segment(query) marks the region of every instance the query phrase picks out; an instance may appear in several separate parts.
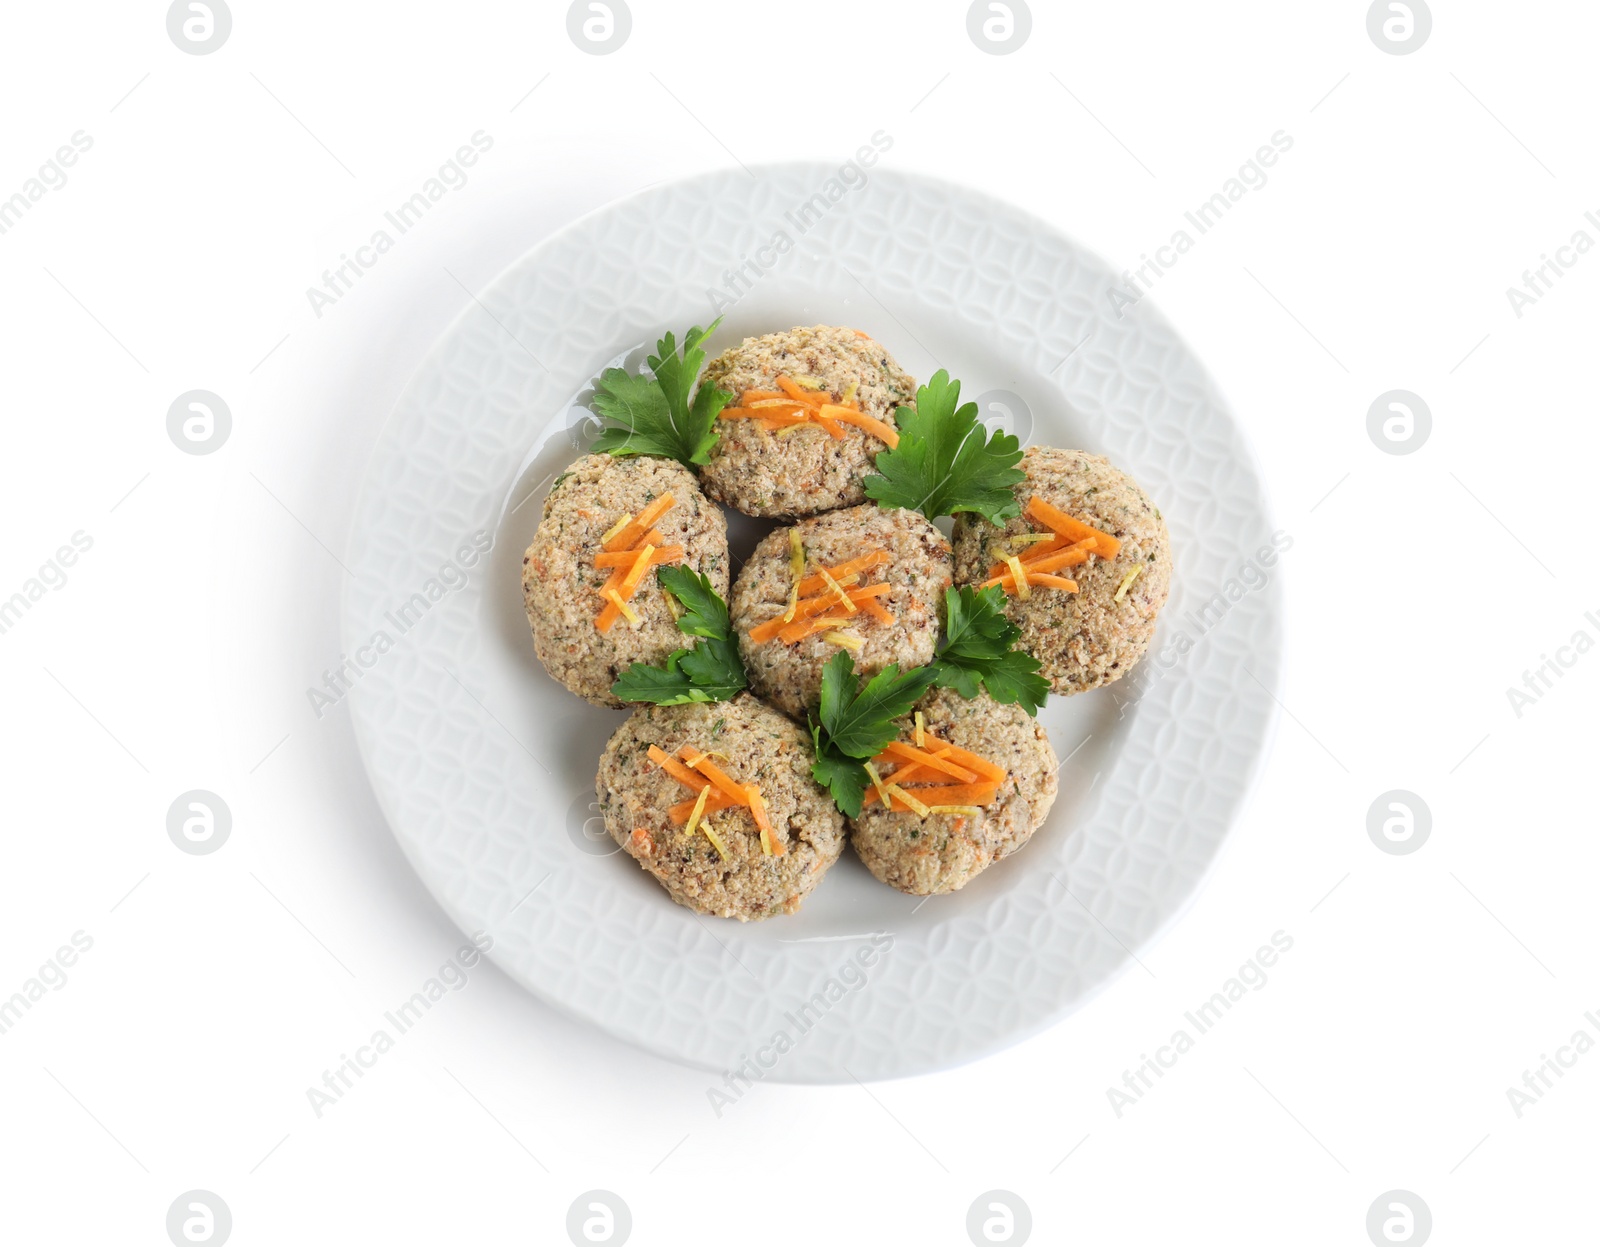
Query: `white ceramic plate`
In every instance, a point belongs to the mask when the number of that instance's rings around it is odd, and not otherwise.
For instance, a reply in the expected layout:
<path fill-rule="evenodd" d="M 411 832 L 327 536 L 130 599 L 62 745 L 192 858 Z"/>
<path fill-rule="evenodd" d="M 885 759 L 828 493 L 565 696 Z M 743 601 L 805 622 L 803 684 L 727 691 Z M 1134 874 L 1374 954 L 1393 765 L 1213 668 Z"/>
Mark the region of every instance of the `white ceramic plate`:
<path fill-rule="evenodd" d="M 977 192 L 920 177 L 798 164 L 714 174 L 652 189 L 590 215 L 532 250 L 471 303 L 423 362 L 382 434 L 367 472 L 350 546 L 343 638 L 361 673 L 349 700 L 370 779 L 397 838 L 427 885 L 463 931 L 492 934 L 494 960 L 540 998 L 653 1052 L 721 1072 L 739 1065 L 770 1080 L 820 1082 L 892 1077 L 944 1068 L 999 1049 L 1063 1017 L 1111 979 L 1186 907 L 1214 860 L 1250 785 L 1272 724 L 1283 631 L 1271 525 L 1251 453 L 1199 363 L 1146 302 L 1115 314 L 1108 266 L 1043 222 Z M 611 363 L 637 364 L 662 331 L 711 321 L 714 299 L 727 314 L 711 353 L 751 334 L 822 322 L 862 327 L 919 379 L 944 366 L 1026 441 L 1098 452 L 1135 475 L 1165 512 L 1175 555 L 1174 591 L 1141 672 L 1099 692 L 1052 701 L 1041 715 L 1063 764 L 1060 799 L 1030 844 L 955 895 L 919 900 L 878 884 L 848 851 L 797 915 L 754 924 L 702 918 L 678 906 L 605 836 L 592 804 L 598 755 L 626 713 L 587 706 L 547 677 L 534 656 L 521 605 L 520 564 L 552 477 L 587 449 L 595 430 L 584 406 L 590 380 Z M 736 560 L 753 544 L 754 523 L 735 526 Z"/>

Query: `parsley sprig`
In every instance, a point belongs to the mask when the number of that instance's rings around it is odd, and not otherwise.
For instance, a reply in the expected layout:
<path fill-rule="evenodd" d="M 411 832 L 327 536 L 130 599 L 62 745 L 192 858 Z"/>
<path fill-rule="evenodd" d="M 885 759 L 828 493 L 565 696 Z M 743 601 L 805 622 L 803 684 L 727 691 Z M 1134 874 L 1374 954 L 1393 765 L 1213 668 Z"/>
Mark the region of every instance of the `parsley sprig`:
<path fill-rule="evenodd" d="M 1004 592 L 998 585 L 978 590 L 969 585 L 945 590 L 945 636 L 933 664 L 937 686 L 952 689 L 968 700 L 977 696 L 981 686 L 994 701 L 1003 704 L 1020 703 L 1031 717 L 1044 705 L 1051 685 L 1039 672 L 1041 663 L 1029 654 L 1013 648 L 1022 631 L 1004 615 Z"/>
<path fill-rule="evenodd" d="M 670 705 L 728 701 L 747 686 L 747 679 L 731 625 L 728 607 L 706 578 L 685 566 L 660 567 L 657 582 L 681 604 L 685 612 L 676 620 L 679 630 L 700 640 L 692 647 L 673 651 L 662 668 L 634 662 L 612 686 L 613 694 L 625 701 Z"/>
<path fill-rule="evenodd" d="M 853 819 L 859 816 L 869 780 L 863 765 L 896 737 L 895 720 L 907 714 L 919 698 L 933 685 L 936 673 L 931 665 L 902 672 L 892 663 L 862 685 L 849 652 L 842 650 L 824 665 L 819 710 L 810 720 L 814 749 L 813 778 L 830 791 L 839 809 Z"/>
<path fill-rule="evenodd" d="M 876 455 L 877 475 L 864 478 L 864 492 L 882 507 L 918 510 L 930 519 L 965 511 L 976 512 L 998 526 L 1021 512 L 1011 488 L 1026 478 L 1015 466 L 1023 456 L 1018 438 L 998 430 L 987 436 L 975 403 L 960 404 L 960 384 L 941 369 L 917 391 L 915 408 L 898 407 L 896 421 L 900 436 L 897 448 Z"/>
<path fill-rule="evenodd" d="M 716 427 L 719 413 L 735 396 L 710 385 L 694 389 L 706 358 L 700 346 L 719 327 L 720 317 L 705 329 L 694 327 L 685 334 L 681 358 L 673 334 L 669 331 L 657 344 L 657 354 L 647 358 L 652 375 L 632 373 L 620 368 L 607 369 L 597 383 L 592 407 L 610 421 L 594 445 L 594 451 L 622 455 L 653 455 L 675 459 L 688 467 L 706 463 L 720 435 Z"/>

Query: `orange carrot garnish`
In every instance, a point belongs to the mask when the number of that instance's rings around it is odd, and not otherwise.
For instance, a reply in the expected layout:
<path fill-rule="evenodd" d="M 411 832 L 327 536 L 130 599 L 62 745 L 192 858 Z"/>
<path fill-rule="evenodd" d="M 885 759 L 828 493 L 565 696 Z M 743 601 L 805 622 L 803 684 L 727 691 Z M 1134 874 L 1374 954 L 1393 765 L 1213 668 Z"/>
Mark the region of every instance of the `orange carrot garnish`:
<path fill-rule="evenodd" d="M 981 783 L 926 786 L 906 790 L 915 800 L 926 806 L 945 805 L 963 805 L 982 806 L 994 800 L 998 791 L 998 785 L 990 781 Z M 869 790 L 864 797 L 863 806 L 873 804 L 879 800 L 876 790 Z M 902 803 L 898 797 L 891 794 L 894 802 L 891 808 L 898 811 L 911 810 L 910 806 Z"/>
<path fill-rule="evenodd" d="M 849 407 L 825 403 L 820 409 L 820 417 L 827 418 L 853 425 L 871 434 L 888 445 L 892 449 L 897 447 L 899 439 L 898 432 L 888 424 Z"/>
<path fill-rule="evenodd" d="M 676 503 L 672 493 L 663 493 L 646 507 L 603 546 L 606 553 L 634 548 L 662 515 Z"/>
<path fill-rule="evenodd" d="M 944 773 L 964 782 L 976 782 L 979 777 L 977 772 L 968 769 L 943 756 L 898 741 L 889 743 L 880 757 L 887 761 L 916 761 L 934 770 Z M 897 783 L 904 783 L 903 777 L 897 772 L 893 779 Z"/>
<path fill-rule="evenodd" d="M 881 550 L 875 550 L 827 569 L 829 575 L 842 583 L 844 577 L 854 574 L 859 574 L 890 560 L 889 554 Z M 819 574 L 804 578 L 799 585 L 800 596 L 807 597 L 822 592 L 827 586 L 826 580 Z"/>
<path fill-rule="evenodd" d="M 645 545 L 636 554 L 634 560 L 618 590 L 619 594 L 626 600 L 632 597 L 650 566 L 655 552 L 655 546 Z"/>
<path fill-rule="evenodd" d="M 812 421 L 821 427 L 835 440 L 843 439 L 846 435 L 844 426 L 836 420 L 817 412 L 813 414 Z"/>
<path fill-rule="evenodd" d="M 1096 539 L 1090 538 L 1062 549 L 1056 549 L 1037 555 L 1033 549 L 1020 556 L 1020 560 L 1027 572 L 1047 572 L 1085 563 L 1095 552 Z M 1009 576 L 1008 565 L 1004 563 L 993 563 L 989 569 L 990 580 L 998 580 Z"/>
<path fill-rule="evenodd" d="M 748 634 L 754 642 L 766 642 L 778 636 L 788 627 L 833 609 L 841 608 L 841 601 L 829 593 L 829 596 L 806 599 L 797 603 L 793 620 L 785 620 L 783 612 L 750 630 Z M 847 591 L 846 596 L 852 604 L 871 613 L 876 605 L 874 599 L 891 592 L 891 586 L 885 583 Z M 889 614 L 876 607 L 884 615 Z"/>
<path fill-rule="evenodd" d="M 806 390 L 788 377 L 780 375 L 776 379 L 776 383 L 786 396 L 808 407 L 818 407 L 830 397 L 826 392 Z"/>
<path fill-rule="evenodd" d="M 932 769 L 921 762 L 913 762 L 895 758 L 881 753 L 878 758 L 873 760 L 875 764 L 883 764 L 891 761 L 895 763 L 895 769 L 892 776 L 886 778 L 886 783 L 891 780 L 896 783 L 902 785 L 919 776 L 923 771 Z M 952 756 L 952 750 L 949 745 L 931 751 L 931 755 L 936 758 Z"/>
<path fill-rule="evenodd" d="M 859 600 L 858 604 L 863 612 L 869 615 L 879 622 L 890 623 L 895 622 L 895 616 L 890 612 L 876 599 L 868 598 Z"/>
<path fill-rule="evenodd" d="M 1108 559 L 1115 557 L 1120 548 L 1119 540 L 1076 519 L 1047 502 L 1037 495 L 1033 495 L 1023 513 L 1075 543 L 1091 537 L 1096 542 L 1095 552 Z"/>
<path fill-rule="evenodd" d="M 685 763 L 712 782 L 716 787 L 739 804 L 749 804 L 745 785 L 739 785 L 708 759 L 710 755 L 686 745 L 679 752 Z"/>
<path fill-rule="evenodd" d="M 677 759 L 655 745 L 650 745 L 647 751 L 647 756 L 673 778 L 696 793 L 710 782 L 708 778 L 690 769 Z"/>
<path fill-rule="evenodd" d="M 945 745 L 951 759 L 976 771 L 980 775 L 996 783 L 1003 782 L 1007 773 L 1003 768 L 979 755 L 952 745 Z"/>
<path fill-rule="evenodd" d="M 703 813 L 708 814 L 735 807 L 740 804 L 719 791 L 713 790 L 707 797 Z M 669 817 L 678 825 L 684 825 L 692 813 L 698 798 L 691 798 L 670 807 L 668 811 Z M 707 782 L 706 787 L 715 788 Z"/>
<path fill-rule="evenodd" d="M 603 543 L 602 553 L 596 556 L 595 567 L 612 567 L 612 573 L 599 591 L 604 605 L 595 620 L 597 631 L 608 632 L 619 617 L 626 615 L 636 628 L 642 620 L 627 604 L 636 592 L 649 568 L 660 563 L 680 561 L 683 555 L 682 546 L 661 547 L 662 534 L 652 526 L 676 502 L 670 493 L 663 493 L 633 517 L 620 521 Z"/>
<path fill-rule="evenodd" d="M 631 567 L 637 557 L 637 552 L 632 550 L 603 553 L 596 556 L 594 566 L 599 567 Z M 684 547 L 680 545 L 656 545 L 652 558 L 654 564 L 673 563 L 683 560 Z M 660 535 L 658 530 L 651 530 L 656 536 Z"/>
<path fill-rule="evenodd" d="M 788 644 L 794 644 L 814 634 L 835 629 L 850 622 L 846 616 L 832 615 L 800 620 L 787 626 L 779 633 L 779 639 Z"/>
<path fill-rule="evenodd" d="M 759 828 L 763 853 L 769 856 L 783 855 L 787 848 L 778 840 L 773 826 L 768 816 L 763 798 L 757 786 L 753 784 L 744 785 L 749 806 L 753 817 Z"/>

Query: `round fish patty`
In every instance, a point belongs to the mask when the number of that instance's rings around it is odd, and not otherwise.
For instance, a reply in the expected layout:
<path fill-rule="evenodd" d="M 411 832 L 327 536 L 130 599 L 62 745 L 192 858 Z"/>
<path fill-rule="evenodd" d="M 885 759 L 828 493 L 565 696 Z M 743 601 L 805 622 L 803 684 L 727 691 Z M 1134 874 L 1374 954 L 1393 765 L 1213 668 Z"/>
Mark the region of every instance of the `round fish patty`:
<path fill-rule="evenodd" d="M 1153 637 L 1157 615 L 1168 597 L 1172 573 L 1171 544 L 1162 515 L 1138 484 L 1103 458 L 1078 451 L 1030 446 L 1020 466 L 1027 478 L 1013 488 L 1016 499 L 1025 508 L 1034 494 L 1072 516 L 1119 539 L 1121 546 L 1115 559 L 1092 557 L 1085 563 L 1055 573 L 1076 581 L 1078 593 L 1035 585 L 1028 600 L 1007 594 L 1006 614 L 1022 631 L 1019 646 L 1039 660 L 1055 694 L 1073 694 L 1109 684 L 1127 674 L 1144 654 Z M 952 534 L 959 583 L 982 583 L 994 561 L 990 548 L 1003 538 L 1041 530 L 1026 515 L 1012 520 L 1001 529 L 974 515 L 957 516 Z M 1120 601 L 1115 598 L 1127 575 L 1140 568 Z"/>
<path fill-rule="evenodd" d="M 538 657 L 552 677 L 589 702 L 610 708 L 626 705 L 611 693 L 612 683 L 634 661 L 660 666 L 673 651 L 694 644 L 677 627 L 656 578 L 659 567 L 650 568 L 629 604 L 643 620 L 637 629 L 621 618 L 604 634 L 594 622 L 605 604 L 599 593 L 613 569 L 593 567 L 594 557 L 602 551 L 602 538 L 624 515 L 635 515 L 662 493 L 671 492 L 676 502 L 653 526 L 662 533 L 661 545 L 683 545 L 683 564 L 706 576 L 718 593 L 726 596 L 729 576 L 726 523 L 720 510 L 705 499 L 693 474 L 675 461 L 651 457 L 592 454 L 574 463 L 557 481 L 545 501 L 541 523 L 523 559 L 524 602 Z"/>
<path fill-rule="evenodd" d="M 703 914 L 749 921 L 794 912 L 840 855 L 844 841 L 844 820 L 826 791 L 810 778 L 811 740 L 795 723 L 746 693 L 728 703 L 640 707 L 611 738 L 600 761 L 595 787 L 607 830 L 620 846 L 665 888 L 675 902 Z M 669 808 L 695 795 L 647 757 L 651 744 L 675 756 L 684 745 L 718 754 L 712 761 L 736 782 L 758 784 L 774 832 L 787 851 L 770 857 L 763 854 L 758 828 L 748 808 L 730 807 L 708 816 L 729 853 L 726 861 L 700 829 L 691 836 L 668 815 Z"/>
<path fill-rule="evenodd" d="M 853 589 L 886 582 L 890 593 L 876 599 L 895 618 L 893 623 L 882 622 L 859 610 L 837 629 L 864 642 L 853 654 L 857 672 L 869 676 L 896 662 L 902 670 L 927 664 L 933 658 L 940 625 L 939 605 L 953 577 L 950 545 L 936 527 L 918 512 L 869 504 L 802 520 L 792 528 L 800 534 L 807 561 L 806 576 L 814 575 L 818 566 L 831 568 L 876 550 L 888 553 L 888 560 L 864 573 Z M 737 576 L 730 604 L 731 617 L 752 691 L 799 720 L 819 699 L 823 666 L 841 649 L 818 632 L 790 645 L 777 638 L 757 643 L 748 636 L 750 629 L 786 613 L 793 581 L 788 527 L 771 532 L 760 542 Z"/>
<path fill-rule="evenodd" d="M 894 812 L 875 801 L 850 823 L 850 842 L 863 863 L 881 881 L 912 895 L 944 894 L 960 889 L 991 864 L 1018 850 L 1044 822 L 1058 791 L 1057 759 L 1044 729 L 1018 705 L 1000 705 L 983 693 L 969 701 L 950 689 L 934 689 L 915 707 L 925 715 L 925 731 L 946 743 L 978 755 L 1003 768 L 1007 774 L 994 799 L 977 816 L 939 813 L 925 819 L 912 812 Z M 955 784 L 961 781 L 922 772 L 909 781 L 908 790 L 915 796 L 915 785 L 927 781 Z M 913 715 L 898 721 L 897 740 L 913 742 Z"/>
<path fill-rule="evenodd" d="M 789 432 L 768 431 L 753 418 L 719 420 L 720 440 L 700 473 L 707 495 L 748 515 L 768 517 L 806 516 L 865 502 L 861 480 L 875 471 L 875 456 L 887 447 L 875 436 L 848 424 L 840 440 L 819 426 L 800 426 Z M 749 389 L 776 391 L 778 375 L 815 380 L 838 401 L 854 382 L 861 411 L 893 427 L 895 407 L 914 404 L 916 383 L 875 340 L 853 329 L 816 325 L 747 339 L 708 363 L 700 384 L 714 385 L 739 397 Z"/>

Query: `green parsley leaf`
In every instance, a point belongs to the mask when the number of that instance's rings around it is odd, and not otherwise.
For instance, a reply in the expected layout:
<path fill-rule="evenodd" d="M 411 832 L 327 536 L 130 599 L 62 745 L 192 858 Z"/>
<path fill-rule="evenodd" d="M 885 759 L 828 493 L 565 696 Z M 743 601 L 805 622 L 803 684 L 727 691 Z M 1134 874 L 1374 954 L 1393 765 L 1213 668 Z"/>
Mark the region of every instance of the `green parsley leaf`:
<path fill-rule="evenodd" d="M 933 666 L 938 687 L 951 688 L 968 700 L 977 696 L 981 685 L 993 700 L 1002 704 L 1020 703 L 1031 717 L 1045 704 L 1050 682 L 1038 674 L 1041 664 L 1029 654 L 1012 648 L 1022 631 L 1004 615 L 1004 593 L 998 585 L 983 589 L 964 586 L 945 590 L 945 640 L 938 649 Z"/>
<path fill-rule="evenodd" d="M 658 342 L 656 355 L 648 357 L 651 377 L 617 368 L 606 369 L 597 383 L 592 407 L 611 422 L 595 441 L 594 450 L 620 456 L 642 454 L 673 458 L 689 467 L 706 463 L 720 435 L 716 427 L 719 413 L 735 396 L 710 385 L 694 389 L 706 358 L 699 346 L 715 332 L 721 317 L 703 330 L 697 326 L 686 332 L 681 359 L 671 331 Z"/>
<path fill-rule="evenodd" d="M 832 792 L 837 806 L 851 817 L 858 817 L 867 779 L 861 763 L 872 758 L 896 737 L 895 719 L 908 713 L 917 700 L 932 686 L 936 675 L 932 667 L 916 668 L 903 673 L 892 663 L 862 685 L 849 652 L 842 650 L 824 665 L 819 710 L 811 722 L 814 747 L 813 778 Z"/>
<path fill-rule="evenodd" d="M 1011 488 L 1026 478 L 1015 466 L 1023 458 L 1018 438 L 997 430 L 986 438 L 976 403 L 960 404 L 960 384 L 941 369 L 917 392 L 915 408 L 898 407 L 895 420 L 900 434 L 898 447 L 875 456 L 879 475 L 865 477 L 864 492 L 882 507 L 918 510 L 930 519 L 965 511 L 976 512 L 997 526 L 1021 512 Z"/>
<path fill-rule="evenodd" d="M 815 756 L 811 772 L 814 779 L 829 790 L 838 808 L 850 818 L 859 817 L 869 780 L 862 759 L 847 757 L 827 740 L 820 725 L 813 721 L 812 728 Z"/>
<path fill-rule="evenodd" d="M 701 639 L 692 647 L 673 651 L 662 668 L 639 663 L 631 664 L 611 687 L 614 695 L 626 701 L 671 705 L 727 701 L 747 686 L 747 679 L 731 624 L 727 605 L 711 586 L 707 578 L 684 566 L 669 566 L 658 569 L 658 583 L 685 608 L 676 624 L 681 632 Z"/>
<path fill-rule="evenodd" d="M 657 575 L 659 584 L 673 595 L 686 612 L 677 619 L 678 629 L 688 635 L 706 638 L 732 638 L 732 633 L 729 609 L 724 601 L 711 587 L 709 579 L 682 565 L 669 565 L 659 569 Z"/>

